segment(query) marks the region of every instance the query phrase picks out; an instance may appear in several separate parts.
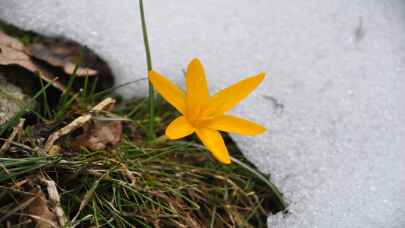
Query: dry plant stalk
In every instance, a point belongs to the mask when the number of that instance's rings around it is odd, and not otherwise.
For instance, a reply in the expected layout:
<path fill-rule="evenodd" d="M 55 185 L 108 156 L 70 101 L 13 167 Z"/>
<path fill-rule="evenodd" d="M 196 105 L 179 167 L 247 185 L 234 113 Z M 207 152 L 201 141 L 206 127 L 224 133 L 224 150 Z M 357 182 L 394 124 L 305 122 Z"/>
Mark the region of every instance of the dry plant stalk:
<path fill-rule="evenodd" d="M 55 183 L 53 180 L 49 180 L 44 178 L 41 178 L 41 181 L 46 184 L 49 198 L 51 205 L 53 208 L 58 221 L 58 223 L 60 226 L 61 227 L 65 227 L 67 223 L 67 218 L 61 206 L 60 200 L 60 196 Z"/>
<path fill-rule="evenodd" d="M 18 125 L 15 127 L 14 127 L 12 132 L 8 139 L 7 139 L 0 149 L 0 154 L 2 154 L 9 149 L 9 148 L 11 144 L 13 140 L 14 142 L 15 137 L 20 134 L 23 130 L 24 122 L 25 124 L 25 119 L 23 118 L 22 117 L 19 121 Z"/>
<path fill-rule="evenodd" d="M 49 152 L 56 141 L 63 136 L 64 136 L 79 128 L 84 126 L 85 124 L 91 120 L 92 116 L 92 112 L 107 111 L 111 110 L 116 101 L 112 98 L 108 97 L 102 101 L 92 108 L 90 112 L 75 119 L 70 123 L 64 127 L 53 133 L 48 137 L 45 147 L 45 152 L 47 153 Z"/>

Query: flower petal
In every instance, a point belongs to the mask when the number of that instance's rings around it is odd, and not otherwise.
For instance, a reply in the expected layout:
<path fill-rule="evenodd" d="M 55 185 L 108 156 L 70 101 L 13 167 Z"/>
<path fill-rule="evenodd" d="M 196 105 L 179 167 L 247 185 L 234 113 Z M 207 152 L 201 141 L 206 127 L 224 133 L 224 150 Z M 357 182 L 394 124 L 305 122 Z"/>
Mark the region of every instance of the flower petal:
<path fill-rule="evenodd" d="M 190 125 L 184 116 L 179 116 L 181 117 L 178 117 L 170 123 L 166 129 L 165 133 L 168 138 L 173 140 L 176 139 L 182 138 L 191 134 L 194 132 L 194 128 Z"/>
<path fill-rule="evenodd" d="M 230 115 L 222 115 L 214 118 L 203 123 L 202 122 L 203 127 L 215 130 L 226 131 L 226 132 L 237 133 L 243 135 L 254 135 L 262 133 L 266 130 L 265 128 L 251 121 L 240 118 Z"/>
<path fill-rule="evenodd" d="M 217 160 L 225 164 L 230 164 L 231 162 L 230 158 L 229 153 L 226 147 L 223 139 L 220 133 L 217 131 L 209 129 L 202 128 L 196 130 L 197 135 L 200 139 L 202 142 Z"/>
<path fill-rule="evenodd" d="M 251 93 L 262 81 L 265 76 L 264 72 L 257 75 L 243 80 L 223 90 L 212 96 L 209 102 L 207 110 L 205 110 L 204 115 L 219 115 L 224 113 L 232 108 Z"/>
<path fill-rule="evenodd" d="M 186 97 L 184 92 L 174 84 L 158 73 L 153 71 L 150 71 L 148 75 L 149 75 L 149 79 L 153 86 L 160 94 L 163 98 L 177 109 L 180 113 L 184 114 L 186 109 Z"/>
<path fill-rule="evenodd" d="M 188 66 L 186 74 L 187 98 L 187 114 L 191 119 L 195 119 L 198 115 L 202 108 L 208 101 L 209 96 L 208 93 L 208 87 L 203 67 L 201 63 L 198 59 L 193 59 Z"/>

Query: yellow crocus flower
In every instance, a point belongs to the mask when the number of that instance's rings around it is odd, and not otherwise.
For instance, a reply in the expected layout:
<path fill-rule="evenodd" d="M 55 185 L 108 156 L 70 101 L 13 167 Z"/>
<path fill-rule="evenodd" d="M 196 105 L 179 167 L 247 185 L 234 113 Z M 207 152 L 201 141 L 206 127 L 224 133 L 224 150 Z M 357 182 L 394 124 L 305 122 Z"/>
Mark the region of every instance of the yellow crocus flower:
<path fill-rule="evenodd" d="M 185 137 L 195 132 L 201 141 L 217 160 L 225 164 L 231 164 L 230 156 L 223 139 L 219 131 L 222 131 L 244 135 L 255 135 L 264 132 L 265 128 L 253 122 L 230 115 L 224 114 L 235 106 L 243 99 L 249 95 L 261 82 L 266 77 L 264 73 L 245 79 L 219 92 L 212 96 L 209 95 L 207 82 L 202 64 L 198 59 L 193 59 L 188 66 L 185 78 L 186 80 L 186 91 L 184 91 L 160 74 L 154 71 L 149 71 L 149 78 L 151 83 L 164 99 L 176 108 L 182 115 L 173 120 L 166 129 L 165 133 L 168 138 L 173 140 Z"/>

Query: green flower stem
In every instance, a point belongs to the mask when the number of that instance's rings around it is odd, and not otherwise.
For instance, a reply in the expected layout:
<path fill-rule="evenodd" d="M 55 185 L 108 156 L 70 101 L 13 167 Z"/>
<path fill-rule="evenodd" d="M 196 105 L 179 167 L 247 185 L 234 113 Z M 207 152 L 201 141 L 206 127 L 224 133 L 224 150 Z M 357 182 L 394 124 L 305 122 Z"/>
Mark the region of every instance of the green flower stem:
<path fill-rule="evenodd" d="M 147 133 L 147 137 L 149 141 L 153 141 L 155 138 L 154 120 L 155 116 L 155 93 L 152 85 L 150 81 L 149 80 L 149 85 L 148 104 L 149 120 Z M 145 20 L 144 9 L 143 4 L 143 0 L 139 0 L 140 15 L 141 17 L 142 28 L 144 43 L 146 53 L 147 67 L 148 72 L 152 70 L 152 62 L 149 43 L 148 39 L 147 28 Z"/>

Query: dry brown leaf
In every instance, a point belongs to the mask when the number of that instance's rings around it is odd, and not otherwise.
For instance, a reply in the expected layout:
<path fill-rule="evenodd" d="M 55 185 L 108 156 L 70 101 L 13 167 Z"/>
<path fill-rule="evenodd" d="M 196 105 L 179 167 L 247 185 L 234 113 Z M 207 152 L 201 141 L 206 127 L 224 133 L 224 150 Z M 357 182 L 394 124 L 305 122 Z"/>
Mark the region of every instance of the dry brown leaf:
<path fill-rule="evenodd" d="M 1 43 L 8 46 L 9 47 L 20 51 L 24 51 L 24 45 L 18 40 L 14 38 L 9 36 L 2 32 L 0 32 L 0 43 Z"/>
<path fill-rule="evenodd" d="M 31 58 L 27 53 L 25 49 L 23 44 L 18 40 L 12 37 L 11 37 L 0 31 L 0 65 L 18 65 L 34 73 L 34 74 L 38 74 L 41 78 L 47 82 L 51 83 L 54 87 L 64 92 L 66 88 L 60 83 L 55 80 L 56 77 L 42 67 L 34 63 Z"/>
<path fill-rule="evenodd" d="M 60 67 L 64 69 L 64 71 L 68 74 L 73 74 L 76 64 L 72 63 L 70 59 L 68 56 L 64 56 L 58 55 L 58 52 L 53 52 L 53 49 L 50 49 L 44 45 L 39 43 L 37 43 L 30 46 L 30 54 L 34 57 L 41 60 L 45 61 L 51 65 L 56 67 Z M 78 67 L 76 71 L 76 76 L 92 76 L 97 75 L 98 72 L 96 70 L 89 68 L 82 67 Z"/>
<path fill-rule="evenodd" d="M 85 147 L 91 150 L 100 150 L 104 149 L 109 145 L 113 145 L 117 144 L 121 141 L 122 135 L 122 121 L 101 121 L 95 120 L 93 124 L 87 124 L 84 128 L 84 132 L 75 139 L 73 143 L 74 148 L 79 149 L 81 147 Z"/>
<path fill-rule="evenodd" d="M 29 56 L 24 52 L 24 48 L 19 45 L 18 40 L 11 40 L 14 38 L 8 36 L 3 33 L 0 32 L 0 65 L 7 65 L 16 64 L 21 66 L 33 72 L 38 72 L 37 68 L 32 62 Z"/>
<path fill-rule="evenodd" d="M 35 199 L 27 208 L 27 213 L 29 217 L 33 218 L 36 224 L 36 227 L 41 228 L 55 228 L 59 227 L 56 218 L 55 214 L 49 209 L 48 205 L 48 201 L 45 196 L 43 192 L 38 192 L 35 197 Z"/>

